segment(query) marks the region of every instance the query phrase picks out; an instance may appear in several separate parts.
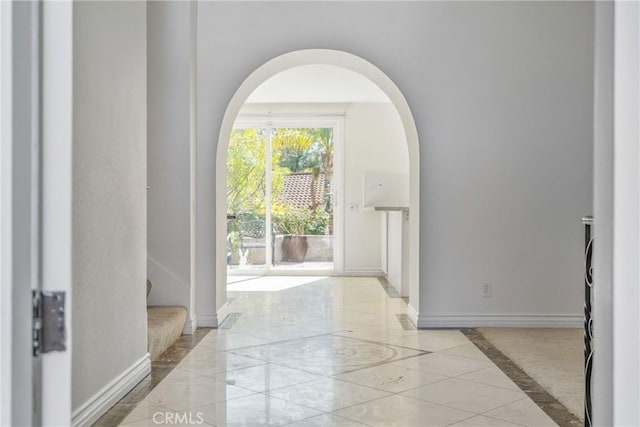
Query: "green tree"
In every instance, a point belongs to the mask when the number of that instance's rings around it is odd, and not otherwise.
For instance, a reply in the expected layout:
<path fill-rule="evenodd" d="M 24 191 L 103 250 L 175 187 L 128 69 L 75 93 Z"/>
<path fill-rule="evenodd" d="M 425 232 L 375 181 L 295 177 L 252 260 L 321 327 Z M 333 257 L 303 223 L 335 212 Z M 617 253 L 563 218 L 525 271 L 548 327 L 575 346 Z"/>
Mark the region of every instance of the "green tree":
<path fill-rule="evenodd" d="M 333 134 L 333 128 L 317 128 L 312 130 L 312 135 L 318 147 L 319 159 L 324 173 L 329 177 L 333 175 L 333 155 L 334 151 Z"/>
<path fill-rule="evenodd" d="M 229 211 L 234 213 L 247 212 L 265 212 L 265 192 L 266 188 L 265 175 L 265 153 L 266 141 L 263 129 L 235 129 L 232 133 L 228 150 L 227 161 L 227 196 Z"/>
<path fill-rule="evenodd" d="M 317 128 L 312 130 L 312 134 L 316 142 L 320 166 L 325 175 L 324 190 L 325 194 L 331 193 L 331 179 L 333 176 L 333 161 L 334 153 L 333 128 Z M 328 212 L 332 212 L 332 206 L 329 199 L 327 199 L 325 209 Z"/>
<path fill-rule="evenodd" d="M 272 142 L 273 152 L 278 151 L 280 154 L 278 165 L 282 167 L 285 167 L 292 172 L 303 172 L 313 167 L 317 161 L 313 155 L 314 154 L 312 149 L 315 141 L 314 136 L 310 129 L 304 128 L 277 128 L 272 138 Z"/>

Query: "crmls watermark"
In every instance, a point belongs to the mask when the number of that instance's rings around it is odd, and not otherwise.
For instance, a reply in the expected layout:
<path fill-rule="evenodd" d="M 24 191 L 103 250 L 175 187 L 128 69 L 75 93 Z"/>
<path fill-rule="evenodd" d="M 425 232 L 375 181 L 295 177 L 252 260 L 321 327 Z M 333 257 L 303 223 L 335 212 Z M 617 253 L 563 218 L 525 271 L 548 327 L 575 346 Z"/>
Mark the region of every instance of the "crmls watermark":
<path fill-rule="evenodd" d="M 155 424 L 162 425 L 199 425 L 204 423 L 203 414 L 202 412 L 198 412 L 194 413 L 190 412 L 154 412 L 152 419 Z"/>

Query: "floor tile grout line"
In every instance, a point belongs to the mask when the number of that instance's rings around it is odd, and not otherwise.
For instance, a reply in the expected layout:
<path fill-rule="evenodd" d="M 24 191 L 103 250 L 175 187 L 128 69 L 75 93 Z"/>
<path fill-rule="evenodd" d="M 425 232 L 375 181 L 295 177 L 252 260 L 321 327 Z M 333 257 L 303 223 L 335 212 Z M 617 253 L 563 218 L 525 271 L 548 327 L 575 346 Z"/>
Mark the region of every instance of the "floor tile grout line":
<path fill-rule="evenodd" d="M 363 422 L 351 419 L 350 418 L 338 415 L 337 414 L 327 413 L 327 414 L 340 418 L 363 425 L 363 426 L 372 427 L 374 427 L 370 424 L 367 424 Z"/>
<path fill-rule="evenodd" d="M 262 366 L 271 364 L 277 366 L 288 369 L 296 370 L 302 372 L 315 375 L 317 376 L 324 377 L 325 375 L 320 373 L 293 367 L 280 363 L 269 360 L 260 359 L 256 357 L 250 356 L 238 355 L 241 356 L 251 358 L 258 361 L 263 361 L 264 363 L 254 366 Z M 244 368 L 239 368 L 242 369 L 246 369 Z M 248 367 L 246 368 L 250 368 L 252 367 Z M 224 372 L 228 372 L 230 371 L 226 371 Z"/>
<path fill-rule="evenodd" d="M 508 403 L 504 405 L 500 405 L 497 407 L 482 412 L 478 412 L 472 411 L 468 409 L 463 409 L 426 399 L 418 398 L 412 396 L 408 396 L 400 393 L 405 393 L 410 390 L 399 393 L 400 396 L 406 397 L 442 407 L 458 411 L 466 412 L 473 415 L 469 417 L 462 420 L 456 421 L 454 424 L 458 423 L 467 419 L 482 415 L 485 413 L 516 402 L 523 399 L 517 399 Z M 430 383 L 425 386 L 431 385 Z M 526 397 L 522 398 L 526 400 Z M 507 421 L 505 420 L 499 420 L 502 421 Z M 442 382 L 441 380 L 437 382 Z"/>
<path fill-rule="evenodd" d="M 320 415 L 315 415 L 298 420 L 288 423 L 279 425 L 279 427 L 284 427 L 289 426 L 293 424 L 299 423 L 309 419 L 325 415 L 328 415 L 346 420 L 363 426 L 370 427 L 374 427 L 369 424 L 365 424 L 361 422 L 357 421 L 341 416 L 339 416 L 330 412 L 324 412 Z"/>
<path fill-rule="evenodd" d="M 399 395 L 406 397 L 412 397 L 410 396 L 406 396 L 402 393 L 406 393 L 410 391 L 429 386 L 444 382 L 453 378 L 455 377 L 449 377 L 442 374 L 436 374 L 434 375 L 439 375 L 444 377 L 444 378 L 428 383 L 423 384 L 416 387 L 412 387 L 406 390 L 405 390 L 393 393 Z M 417 399 L 420 400 L 422 399 Z"/>
<path fill-rule="evenodd" d="M 424 399 L 417 398 L 403 394 L 416 389 L 438 384 L 453 379 L 460 379 L 456 377 L 447 377 L 440 380 L 435 381 L 427 384 L 416 387 L 401 392 L 393 393 L 406 397 L 410 397 L 414 399 L 421 400 L 431 403 L 457 410 L 463 410 L 461 411 L 472 412 L 467 410 L 454 407 L 440 403 Z M 507 403 L 507 405 L 526 398 L 528 397 L 525 394 L 521 399 L 517 399 L 511 402 Z M 485 414 L 484 413 L 477 413 L 474 416 Z M 494 408 L 487 411 L 487 412 L 493 410 L 498 408 Z M 513 391 L 512 389 L 507 391 Z M 438 375 L 443 375 L 442 373 Z M 486 385 L 485 383 L 481 385 Z M 498 406 L 502 407 L 503 405 Z"/>
<path fill-rule="evenodd" d="M 262 392 L 267 396 L 282 400 L 301 406 L 318 411 L 322 412 L 324 414 L 328 414 L 335 415 L 334 412 L 338 411 L 363 404 L 395 395 L 396 394 L 390 392 L 354 383 L 349 383 L 349 384 L 371 388 L 371 389 L 387 393 L 387 395 L 368 400 L 366 400 L 343 407 L 327 411 L 323 409 L 319 409 L 311 406 L 306 405 L 284 398 L 269 395 L 269 392 L 284 389 L 282 388 L 294 387 L 299 385 L 308 384 L 308 382 L 279 388 Z"/>
<path fill-rule="evenodd" d="M 491 369 L 497 366 L 492 366 L 484 368 L 479 370 L 473 371 L 454 377 L 455 378 L 466 382 L 498 388 L 504 390 L 516 392 L 520 392 L 524 393 L 524 391 L 519 388 L 514 382 L 514 385 L 519 389 L 517 390 L 511 389 L 506 387 L 487 383 L 475 380 L 471 380 L 466 378 L 461 378 L 462 376 L 479 372 L 483 370 Z"/>
<path fill-rule="evenodd" d="M 155 403 L 156 402 L 149 401 L 149 403 L 150 403 L 168 411 L 173 411 L 173 409 L 163 405 Z M 132 420 L 128 422 L 128 424 L 135 423 L 148 419 L 148 417 L 143 417 L 143 418 Z M 143 402 L 143 401 L 147 399 L 143 399 L 142 401 L 138 402 L 131 412 L 127 415 L 127 417 L 137 408 L 139 404 Z M 124 422 L 124 418 L 121 422 L 121 423 Z"/>
<path fill-rule="evenodd" d="M 265 346 L 275 344 L 280 344 L 293 341 L 304 339 L 314 338 L 333 334 L 329 332 L 327 333 L 321 333 L 314 335 L 300 337 L 294 338 L 290 338 L 282 340 L 274 341 L 262 344 L 258 344 L 251 346 L 240 348 L 241 349 L 246 349 Z M 267 338 L 250 335 L 255 338 L 266 339 Z M 235 349 L 238 350 L 240 349 Z"/>
<path fill-rule="evenodd" d="M 343 371 L 333 375 L 338 375 L 347 374 L 364 370 L 378 367 L 395 363 L 401 361 L 417 357 L 422 356 L 429 353 L 421 353 L 423 354 L 412 355 L 399 358 L 391 361 L 379 362 L 374 363 L 370 365 L 361 367 L 362 368 L 356 368 L 351 370 Z M 415 370 L 417 369 L 408 368 L 406 369 Z"/>
<path fill-rule="evenodd" d="M 427 402 L 432 404 L 436 404 L 442 406 L 447 407 L 447 408 L 470 413 L 474 413 L 474 416 L 484 415 L 485 414 L 492 411 L 517 402 L 527 398 L 526 396 L 516 399 L 505 404 L 502 404 L 490 409 L 483 411 L 478 412 L 467 409 L 463 409 L 455 407 L 441 403 L 426 399 L 417 398 L 410 396 L 404 396 L 409 397 Z M 506 420 L 500 420 L 503 421 L 508 421 Z M 494 418 L 496 417 L 491 417 Z"/>
<path fill-rule="evenodd" d="M 351 405 L 346 406 L 329 412 L 327 413 L 334 414 L 339 411 L 361 405 L 366 404 L 377 401 L 383 399 L 389 398 L 397 395 L 397 393 L 392 393 L 386 396 L 383 396 L 363 402 L 358 403 Z M 385 390 L 375 389 L 380 391 L 384 391 Z M 391 393 L 389 392 L 387 391 L 387 393 Z"/>
<path fill-rule="evenodd" d="M 262 361 L 262 363 L 240 367 L 230 369 L 221 371 L 217 371 L 211 374 L 202 374 L 195 370 L 188 369 L 182 368 L 180 369 L 187 371 L 191 373 L 198 374 L 208 378 L 215 379 L 215 375 L 223 374 L 229 372 L 234 372 L 240 370 L 248 369 L 267 365 L 270 363 Z M 253 360 L 259 361 L 257 358 Z"/>
<path fill-rule="evenodd" d="M 440 403 L 414 397 L 401 394 L 407 391 L 403 391 L 401 392 L 393 393 L 393 395 L 380 398 L 381 399 L 373 399 L 378 400 L 395 396 L 401 397 L 417 401 L 418 402 L 428 403 L 428 404 L 448 409 L 467 413 L 473 416 L 482 415 L 479 413 L 475 413 L 471 411 L 463 409 L 456 408 Z M 353 405 L 349 407 L 357 406 L 358 405 Z M 370 401 L 366 403 L 370 403 Z M 347 408 L 342 408 L 345 409 Z M 458 421 L 459 422 L 462 420 Z"/>
<path fill-rule="evenodd" d="M 479 349 L 506 375 L 541 409 L 557 424 L 563 426 L 581 426 L 583 423 L 560 402 L 516 364 L 489 341 L 478 330 L 471 328 L 464 328 L 459 330 Z"/>
<path fill-rule="evenodd" d="M 350 339 L 356 340 L 363 341 L 376 344 L 382 344 L 403 349 L 416 351 L 425 354 L 429 354 L 434 352 L 431 351 L 409 347 L 377 341 L 359 338 L 351 337 L 344 337 Z M 337 333 L 333 333 L 334 336 Z M 342 335 L 340 335 L 342 338 L 343 336 Z"/>
<path fill-rule="evenodd" d="M 490 418 L 497 421 L 505 422 L 515 425 L 513 426 L 523 427 L 527 427 L 526 425 L 514 423 L 510 421 L 505 420 L 494 417 L 488 416 L 483 413 L 480 414 L 476 414 L 472 416 L 455 422 L 447 425 L 449 426 L 446 427 L 454 426 L 462 422 L 467 421 L 479 416 Z M 514 403 L 516 402 L 512 402 L 510 403 Z M 490 410 L 491 411 L 486 411 L 488 412 L 492 411 Z M 505 406 L 507 405 L 502 405 Z"/>
<path fill-rule="evenodd" d="M 452 356 L 459 357 L 472 360 L 481 361 L 490 361 L 490 360 L 487 356 L 482 353 L 485 357 L 482 359 L 472 357 L 455 354 L 447 354 L 444 352 L 451 350 L 461 347 L 472 345 L 477 349 L 473 343 L 470 340 L 467 344 L 463 344 L 458 346 L 450 347 L 442 350 L 434 351 L 434 353 L 443 354 L 447 355 L 448 356 Z M 480 352 L 481 350 L 478 349 Z"/>
<path fill-rule="evenodd" d="M 503 421 L 518 425 L 521 425 L 512 421 L 500 418 L 496 416 L 488 415 L 487 416 L 488 413 L 505 407 L 528 399 L 531 400 L 530 397 L 525 395 L 523 398 L 513 401 L 492 409 L 486 411 L 481 414 L 480 415 L 484 416 L 501 421 Z M 552 421 L 556 422 L 555 420 Z"/>
<path fill-rule="evenodd" d="M 367 388 L 378 391 L 384 392 L 389 394 L 391 395 L 396 393 L 392 392 L 391 392 L 387 390 L 384 390 L 370 386 L 371 385 L 361 384 L 357 383 L 338 378 L 334 376 L 335 377 L 326 377 L 337 381 L 338 381 Z M 380 398 L 385 397 L 389 397 L 387 396 L 383 396 Z"/>

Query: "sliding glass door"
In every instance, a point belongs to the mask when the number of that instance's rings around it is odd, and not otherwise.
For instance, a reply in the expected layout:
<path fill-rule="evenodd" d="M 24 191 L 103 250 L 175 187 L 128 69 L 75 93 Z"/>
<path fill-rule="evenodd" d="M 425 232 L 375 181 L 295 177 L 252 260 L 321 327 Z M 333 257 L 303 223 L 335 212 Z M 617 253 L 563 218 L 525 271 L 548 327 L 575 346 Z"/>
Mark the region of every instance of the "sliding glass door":
<path fill-rule="evenodd" d="M 270 272 L 331 273 L 334 269 L 334 260 L 337 246 L 334 236 L 336 228 L 335 165 L 336 126 L 330 123 L 315 127 L 272 122 L 263 126 L 248 124 L 237 126 L 232 133 L 227 160 L 227 196 L 228 200 L 227 263 L 230 272 L 241 274 L 245 273 Z"/>

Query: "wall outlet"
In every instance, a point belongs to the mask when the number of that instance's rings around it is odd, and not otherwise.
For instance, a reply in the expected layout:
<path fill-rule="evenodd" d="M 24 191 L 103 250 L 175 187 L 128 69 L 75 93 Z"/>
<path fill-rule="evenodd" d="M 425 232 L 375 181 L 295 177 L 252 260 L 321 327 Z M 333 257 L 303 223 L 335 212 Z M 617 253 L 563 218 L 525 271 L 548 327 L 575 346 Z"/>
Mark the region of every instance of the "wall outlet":
<path fill-rule="evenodd" d="M 481 296 L 486 298 L 487 297 L 491 297 L 491 285 L 489 284 L 483 284 L 482 287 L 481 292 Z"/>

